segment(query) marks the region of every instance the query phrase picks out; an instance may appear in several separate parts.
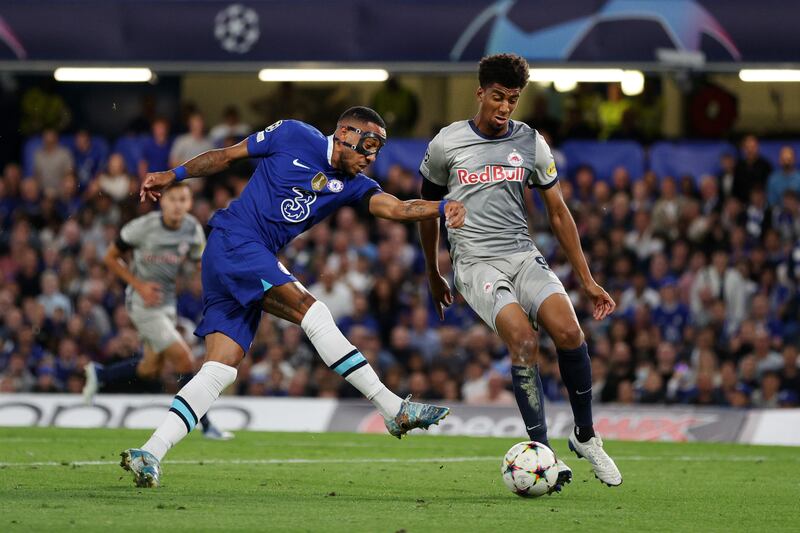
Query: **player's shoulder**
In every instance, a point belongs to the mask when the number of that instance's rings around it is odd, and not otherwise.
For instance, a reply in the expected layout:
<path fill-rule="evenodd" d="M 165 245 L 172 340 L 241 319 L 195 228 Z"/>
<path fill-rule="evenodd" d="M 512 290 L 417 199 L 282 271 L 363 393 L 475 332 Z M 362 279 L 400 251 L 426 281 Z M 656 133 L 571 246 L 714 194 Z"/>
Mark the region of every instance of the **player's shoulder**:
<path fill-rule="evenodd" d="M 540 135 L 537 130 L 526 123 L 522 121 L 514 120 L 513 125 L 514 130 L 513 133 L 514 136 L 527 136 L 536 139 L 541 136 Z"/>
<path fill-rule="evenodd" d="M 354 179 L 362 186 L 366 189 L 375 188 L 381 188 L 378 182 L 372 178 L 362 173 L 357 173 Z"/>
<path fill-rule="evenodd" d="M 324 137 L 318 129 L 311 125 L 302 121 L 291 119 L 283 119 L 277 121 L 263 130 L 267 133 L 271 133 L 285 137 L 297 137 L 308 136 L 316 138 Z"/>
<path fill-rule="evenodd" d="M 461 135 L 471 130 L 468 120 L 459 120 L 448 125 L 442 128 L 436 136 L 443 139 L 457 135 Z"/>
<path fill-rule="evenodd" d="M 199 228 L 202 229 L 202 225 L 198 219 L 194 215 L 187 213 L 185 217 L 182 225 L 186 228 L 190 229 L 191 231 L 195 231 Z"/>
<path fill-rule="evenodd" d="M 161 211 L 155 210 L 135 218 L 129 221 L 126 225 L 131 227 L 148 228 L 157 226 L 160 227 L 161 223 Z"/>

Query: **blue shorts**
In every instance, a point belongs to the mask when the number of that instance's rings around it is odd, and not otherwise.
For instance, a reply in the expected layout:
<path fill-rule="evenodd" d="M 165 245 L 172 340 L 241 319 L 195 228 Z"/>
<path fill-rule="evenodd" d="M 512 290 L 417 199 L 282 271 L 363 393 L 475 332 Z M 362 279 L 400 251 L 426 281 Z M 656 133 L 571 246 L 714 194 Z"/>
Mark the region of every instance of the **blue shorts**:
<path fill-rule="evenodd" d="M 284 266 L 280 264 L 274 253 L 261 242 L 234 234 L 224 229 L 213 228 L 202 256 L 203 318 L 193 333 L 200 338 L 215 332 L 223 333 L 239 344 L 246 353 L 249 349 L 260 322 L 263 294 L 272 287 L 296 281 Z"/>

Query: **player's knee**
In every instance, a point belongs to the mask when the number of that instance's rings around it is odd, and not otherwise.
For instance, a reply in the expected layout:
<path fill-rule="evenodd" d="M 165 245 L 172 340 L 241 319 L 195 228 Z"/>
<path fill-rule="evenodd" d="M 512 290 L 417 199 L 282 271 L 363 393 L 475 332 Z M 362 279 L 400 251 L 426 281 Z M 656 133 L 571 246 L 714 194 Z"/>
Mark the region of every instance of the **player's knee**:
<path fill-rule="evenodd" d="M 584 341 L 584 335 L 582 330 L 577 322 L 570 322 L 559 327 L 557 331 L 550 333 L 551 336 L 558 349 L 574 349 L 581 345 Z"/>
<path fill-rule="evenodd" d="M 160 369 L 158 365 L 154 363 L 148 362 L 142 360 L 137 366 L 137 376 L 144 379 L 155 379 L 158 377 Z"/>
<path fill-rule="evenodd" d="M 516 339 L 513 339 L 509 346 L 512 359 L 512 364 L 516 366 L 533 367 L 536 363 L 536 359 L 538 351 L 538 341 L 534 335 L 523 335 Z"/>
<path fill-rule="evenodd" d="M 227 366 L 237 368 L 242 359 L 242 355 L 238 353 L 234 353 L 233 351 L 224 351 L 220 350 L 212 354 L 212 353 L 207 354 L 205 362 L 217 362 Z"/>

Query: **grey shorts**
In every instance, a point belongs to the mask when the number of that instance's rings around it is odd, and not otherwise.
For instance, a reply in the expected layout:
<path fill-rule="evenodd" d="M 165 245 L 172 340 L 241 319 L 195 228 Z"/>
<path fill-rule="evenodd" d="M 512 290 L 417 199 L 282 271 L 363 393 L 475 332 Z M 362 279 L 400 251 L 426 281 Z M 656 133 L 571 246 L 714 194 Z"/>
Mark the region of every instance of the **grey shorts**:
<path fill-rule="evenodd" d="M 533 250 L 492 259 L 476 261 L 467 260 L 457 261 L 454 267 L 455 281 L 456 288 L 484 322 L 496 331 L 495 322 L 497 315 L 502 308 L 511 303 L 519 303 L 535 326 L 539 307 L 545 299 L 553 294 L 566 294 L 563 284 L 551 270 L 538 250 Z M 502 288 L 509 289 L 502 292 Z"/>
<path fill-rule="evenodd" d="M 143 341 L 156 353 L 160 353 L 173 344 L 184 339 L 176 329 L 177 315 L 175 307 L 171 306 L 149 308 L 136 305 L 129 305 L 128 310 L 130 318 Z"/>

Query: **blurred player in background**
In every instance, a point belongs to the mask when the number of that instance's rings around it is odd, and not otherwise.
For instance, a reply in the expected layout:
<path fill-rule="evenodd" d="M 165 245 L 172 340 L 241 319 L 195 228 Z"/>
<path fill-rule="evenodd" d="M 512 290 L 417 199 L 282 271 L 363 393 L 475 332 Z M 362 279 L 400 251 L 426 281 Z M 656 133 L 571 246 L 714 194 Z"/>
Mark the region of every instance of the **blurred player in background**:
<path fill-rule="evenodd" d="M 601 438 L 594 434 L 591 407 L 591 365 L 582 330 L 563 285 L 549 267 L 529 236 L 524 186 L 537 187 L 547 208 L 550 224 L 587 296 L 594 302 L 594 319 L 603 320 L 616 306 L 607 292 L 594 281 L 582 251 L 575 223 L 563 199 L 551 150 L 540 134 L 526 124 L 509 119 L 530 76 L 526 60 L 510 53 L 485 57 L 479 65 L 478 112 L 472 120 L 456 122 L 442 129 L 429 145 L 420 169 L 423 176 L 422 197 L 429 200 L 454 199 L 463 202 L 469 213 L 463 228 L 448 228 L 456 287 L 473 309 L 505 341 L 512 358 L 512 380 L 516 399 L 530 439 L 548 445 L 542 387 L 537 365 L 538 345 L 536 330 L 541 325 L 556 344 L 562 380 L 567 388 L 576 426 L 569 438 L 569 448 L 590 461 L 598 479 L 612 487 L 623 482 L 619 470 L 603 449 Z M 440 316 L 453 299 L 449 286 L 438 270 L 439 221 L 433 219 L 420 222 L 421 242 L 425 255 L 431 293 Z M 559 489 L 572 478 L 571 470 L 559 459 Z"/>
<path fill-rule="evenodd" d="M 110 245 L 104 260 L 108 269 L 126 283 L 126 307 L 130 318 L 143 340 L 143 356 L 131 358 L 107 367 L 91 362 L 85 366 L 86 382 L 83 392 L 86 402 L 90 404 L 100 387 L 114 383 L 153 379 L 160 375 L 165 362 L 169 361 L 174 371 L 180 375 L 179 381 L 187 381 L 194 375 L 194 363 L 191 350 L 176 328 L 177 317 L 175 284 L 180 268 L 185 261 L 199 262 L 206 242 L 203 226 L 189 213 L 192 203 L 192 194 L 186 183 L 175 183 L 165 190 L 161 200 L 161 211 L 152 212 L 131 221 L 122 228 L 116 242 Z M 218 429 L 210 423 L 206 415 L 200 421 L 204 436 L 213 439 L 226 440 L 232 438 L 233 434 Z M 133 250 L 132 268 L 128 268 L 121 255 Z"/>
<path fill-rule="evenodd" d="M 263 311 L 301 326 L 325 363 L 344 378 L 374 404 L 384 418 L 388 432 L 399 438 L 413 428 L 427 428 L 445 417 L 450 409 L 403 400 L 386 388 L 362 354 L 340 333 L 326 305 L 315 299 L 275 257 L 286 244 L 343 205 L 361 203 L 375 216 L 398 221 L 418 221 L 446 216 L 448 226 L 461 227 L 466 210 L 459 201 L 400 200 L 382 191 L 376 182 L 362 174 L 386 142 L 385 122 L 373 109 L 355 106 L 340 115 L 334 134 L 327 137 L 308 124 L 291 120 L 279 121 L 231 147 L 205 152 L 173 170 L 148 174 L 141 188 L 142 199 L 156 200 L 163 189 L 185 178 L 212 175 L 225 169 L 234 161 L 250 157 L 259 158 L 259 165 L 239 198 L 215 214 L 208 224 L 213 228 L 202 256 L 203 318 L 194 334 L 206 338 L 206 362 L 194 378 L 179 391 L 166 418 L 141 449 L 127 449 L 122 454 L 122 467 L 133 472 L 137 486 L 155 487 L 159 484 L 160 462 L 168 450 L 188 434 L 225 388 L 234 382 L 239 364 L 250 347 Z"/>

